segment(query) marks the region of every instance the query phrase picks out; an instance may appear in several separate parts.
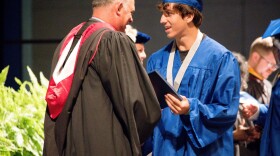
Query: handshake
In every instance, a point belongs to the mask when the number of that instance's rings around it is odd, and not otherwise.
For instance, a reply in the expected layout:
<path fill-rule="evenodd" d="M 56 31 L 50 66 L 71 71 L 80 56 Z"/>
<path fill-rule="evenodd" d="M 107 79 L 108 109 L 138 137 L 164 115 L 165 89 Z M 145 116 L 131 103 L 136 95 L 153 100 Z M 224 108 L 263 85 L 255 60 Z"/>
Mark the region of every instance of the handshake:
<path fill-rule="evenodd" d="M 250 120 L 254 119 L 258 116 L 259 106 L 260 104 L 256 99 L 246 92 L 240 92 L 240 96 L 239 103 L 240 103 L 239 108 L 240 113 L 245 119 L 249 119 Z"/>
<path fill-rule="evenodd" d="M 240 103 L 239 109 L 242 116 L 247 119 L 252 119 L 254 115 L 255 116 L 257 113 L 259 108 L 258 104 L 252 103 Z"/>
<path fill-rule="evenodd" d="M 238 118 L 238 125 L 233 133 L 234 135 L 234 140 L 237 141 L 241 141 L 250 142 L 260 138 L 261 132 L 260 134 L 260 130 L 261 128 L 259 126 L 254 124 L 253 121 L 255 119 L 258 117 L 259 107 L 260 103 L 254 98 L 252 96 L 245 92 L 241 92 L 240 95 L 240 97 L 239 104 L 240 102 L 239 109 L 240 118 Z"/>
<path fill-rule="evenodd" d="M 239 111 L 240 117 L 237 118 L 237 123 L 236 128 L 233 133 L 235 142 L 236 141 L 241 141 L 250 142 L 260 138 L 261 133 L 260 132 L 260 128 L 256 125 L 254 125 L 253 121 L 249 118 L 255 115 L 253 114 L 256 114 L 258 110 L 258 105 L 250 103 L 240 103 L 239 107 Z"/>

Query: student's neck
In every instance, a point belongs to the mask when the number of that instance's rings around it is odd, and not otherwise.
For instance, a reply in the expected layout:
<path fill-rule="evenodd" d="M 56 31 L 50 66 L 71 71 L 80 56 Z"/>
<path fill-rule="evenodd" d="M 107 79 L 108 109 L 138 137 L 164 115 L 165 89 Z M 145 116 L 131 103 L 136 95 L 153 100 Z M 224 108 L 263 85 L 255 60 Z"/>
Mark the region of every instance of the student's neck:
<path fill-rule="evenodd" d="M 198 29 L 196 28 L 194 28 L 192 29 L 187 32 L 186 33 L 186 34 L 181 36 L 177 38 L 176 39 L 176 44 L 179 50 L 181 51 L 185 51 L 190 50 L 191 47 L 194 43 L 196 39 L 198 33 Z"/>

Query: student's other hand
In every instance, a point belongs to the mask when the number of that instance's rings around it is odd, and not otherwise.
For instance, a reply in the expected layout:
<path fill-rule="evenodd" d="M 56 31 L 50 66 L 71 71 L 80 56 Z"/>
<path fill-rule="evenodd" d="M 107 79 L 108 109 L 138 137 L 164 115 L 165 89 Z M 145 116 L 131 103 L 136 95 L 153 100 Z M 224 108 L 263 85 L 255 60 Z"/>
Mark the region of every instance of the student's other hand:
<path fill-rule="evenodd" d="M 190 105 L 188 99 L 184 96 L 182 96 L 183 100 L 181 101 L 174 96 L 170 94 L 166 94 L 165 96 L 165 100 L 167 104 L 170 108 L 172 112 L 172 113 L 180 115 L 184 115 L 185 113 L 185 115 L 189 113 Z"/>

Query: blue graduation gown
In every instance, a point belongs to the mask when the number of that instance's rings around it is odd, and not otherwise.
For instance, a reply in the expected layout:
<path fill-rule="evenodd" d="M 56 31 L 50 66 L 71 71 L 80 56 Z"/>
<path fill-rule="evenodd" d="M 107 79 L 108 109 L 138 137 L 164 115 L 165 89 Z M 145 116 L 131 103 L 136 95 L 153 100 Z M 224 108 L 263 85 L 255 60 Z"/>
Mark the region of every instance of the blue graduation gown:
<path fill-rule="evenodd" d="M 178 115 L 172 114 L 169 107 L 162 110 L 162 118 L 154 130 L 152 139 L 153 155 L 158 156 L 167 156 L 186 155 L 190 156 L 197 155 L 215 155 L 220 156 L 225 155 L 229 156 L 234 154 L 233 141 L 233 125 L 236 119 L 239 102 L 240 80 L 240 75 L 239 66 L 237 61 L 230 51 L 209 37 L 205 36 L 202 41 L 191 62 L 184 76 L 178 91 L 178 93 L 187 97 L 190 104 L 190 111 L 188 115 Z M 150 72 L 155 70 L 159 72 L 162 76 L 166 78 L 168 58 L 172 47 L 173 41 L 171 43 L 151 55 L 147 64 L 147 71 Z M 173 79 L 174 79 L 181 65 L 180 54 L 176 50 L 175 55 L 173 69 Z M 143 150 L 146 152 L 150 148 L 145 145 Z"/>
<path fill-rule="evenodd" d="M 270 103 L 268 111 L 266 118 L 265 126 L 263 130 L 263 133 L 261 139 L 261 144 L 260 155 L 263 156 L 280 156 L 279 148 L 280 138 L 280 91 L 280 80 L 279 77 L 275 85 L 272 90 L 272 94 Z"/>

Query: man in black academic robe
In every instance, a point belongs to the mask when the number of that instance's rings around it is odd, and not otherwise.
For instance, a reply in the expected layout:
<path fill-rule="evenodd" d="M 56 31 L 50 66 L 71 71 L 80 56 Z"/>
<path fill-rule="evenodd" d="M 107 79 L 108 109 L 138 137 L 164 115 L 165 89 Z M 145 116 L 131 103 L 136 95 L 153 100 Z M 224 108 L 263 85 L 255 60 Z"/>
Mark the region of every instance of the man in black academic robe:
<path fill-rule="evenodd" d="M 134 44 L 128 36 L 121 32 L 114 31 L 106 28 L 106 29 L 94 32 L 80 47 L 80 53 L 76 63 L 76 67 L 71 89 L 64 107 L 62 111 L 56 119 L 51 119 L 49 110 L 46 111 L 45 124 L 45 138 L 43 155 L 49 156 L 62 155 L 70 156 L 71 155 L 77 155 L 81 156 L 85 155 L 92 156 L 98 155 L 107 156 L 116 156 L 114 155 L 124 156 L 141 155 L 141 145 L 152 132 L 154 127 L 159 119 L 161 114 L 160 107 L 150 81 L 138 57 L 136 49 Z M 52 74 L 59 58 L 61 43 L 55 52 L 52 64 Z M 98 49 L 96 54 L 92 60 L 91 59 L 98 44 Z M 95 18 L 93 23 L 98 22 Z M 99 37 L 102 32 L 103 36 Z"/>

